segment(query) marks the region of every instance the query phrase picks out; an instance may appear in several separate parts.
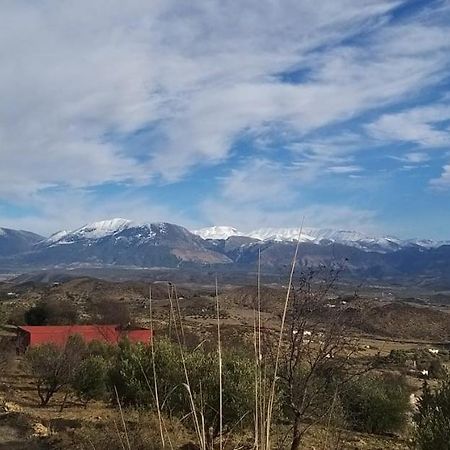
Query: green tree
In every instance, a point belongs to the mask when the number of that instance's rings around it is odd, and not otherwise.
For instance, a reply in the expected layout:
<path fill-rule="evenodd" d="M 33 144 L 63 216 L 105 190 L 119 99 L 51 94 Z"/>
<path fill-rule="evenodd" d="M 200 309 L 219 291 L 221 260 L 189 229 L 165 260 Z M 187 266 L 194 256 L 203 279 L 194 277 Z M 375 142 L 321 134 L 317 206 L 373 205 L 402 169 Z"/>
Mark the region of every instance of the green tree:
<path fill-rule="evenodd" d="M 417 410 L 413 417 L 415 424 L 415 431 L 414 442 L 417 449 L 424 450 L 450 450 L 450 377 L 447 375 L 446 379 L 441 382 L 437 389 L 432 390 L 425 381 L 423 388 L 423 393 L 417 404 Z"/>
<path fill-rule="evenodd" d="M 42 301 L 24 312 L 24 318 L 27 325 L 68 325 L 77 323 L 78 319 L 78 312 L 74 304 L 67 300 L 53 300 L 49 301 Z"/>
<path fill-rule="evenodd" d="M 75 370 L 72 378 L 71 385 L 78 398 L 84 404 L 85 408 L 90 400 L 103 398 L 106 392 L 107 372 L 107 362 L 100 356 L 87 356 Z"/>

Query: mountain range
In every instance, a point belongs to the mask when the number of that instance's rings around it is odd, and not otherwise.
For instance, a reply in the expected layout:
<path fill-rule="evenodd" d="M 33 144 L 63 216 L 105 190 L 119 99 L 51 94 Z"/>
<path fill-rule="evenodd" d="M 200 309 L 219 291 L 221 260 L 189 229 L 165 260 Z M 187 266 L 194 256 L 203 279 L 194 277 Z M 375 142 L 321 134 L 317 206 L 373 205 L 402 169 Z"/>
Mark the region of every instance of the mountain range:
<path fill-rule="evenodd" d="M 403 240 L 393 236 L 374 237 L 357 231 L 345 230 L 337 230 L 326 228 L 313 228 L 309 227 L 299 228 L 262 228 L 247 232 L 243 232 L 239 231 L 235 228 L 227 226 L 214 226 L 191 231 L 205 239 L 220 240 L 238 236 L 248 237 L 260 241 L 290 242 L 300 240 L 300 242 L 306 242 L 325 245 L 337 243 L 354 247 L 367 251 L 372 251 L 384 253 L 411 247 L 436 248 L 445 245 L 450 245 L 450 241 L 436 241 L 424 239 L 413 239 Z"/>
<path fill-rule="evenodd" d="M 300 234 L 298 228 L 288 228 L 282 229 L 266 228 L 244 233 L 232 227 L 217 226 L 190 231 L 178 225 L 167 223 L 138 223 L 124 219 L 111 219 L 92 223 L 71 231 L 60 231 L 47 238 L 28 232 L 0 228 L 0 267 L 18 271 L 33 268 L 78 267 L 102 267 L 107 266 L 145 268 L 208 267 L 214 266 L 218 270 L 253 271 L 260 256 L 263 269 L 275 272 L 282 271 L 290 264 L 298 240 L 300 240 L 299 264 L 314 266 L 345 261 L 346 270 L 349 275 L 361 278 L 389 279 L 423 277 L 450 281 L 450 243 L 427 240 L 404 240 L 393 237 L 373 237 L 354 231 L 313 228 L 304 228 Z"/>

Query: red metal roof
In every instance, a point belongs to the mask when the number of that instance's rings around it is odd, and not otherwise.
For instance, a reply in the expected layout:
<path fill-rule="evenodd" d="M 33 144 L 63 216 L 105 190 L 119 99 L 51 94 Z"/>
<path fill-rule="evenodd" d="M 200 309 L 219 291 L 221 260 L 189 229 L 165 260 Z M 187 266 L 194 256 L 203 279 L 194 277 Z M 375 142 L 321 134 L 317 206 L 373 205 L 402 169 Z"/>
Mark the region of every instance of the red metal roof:
<path fill-rule="evenodd" d="M 121 328 L 119 325 L 71 325 L 67 326 L 21 326 L 17 328 L 27 333 L 30 335 L 29 345 L 32 346 L 48 343 L 53 343 L 59 345 L 64 345 L 69 337 L 72 335 L 78 334 L 87 342 L 96 340 L 108 342 L 112 344 L 118 343 L 122 338 L 126 337 L 133 342 L 141 342 L 148 343 L 152 336 L 152 330 L 140 328 L 136 329 Z"/>

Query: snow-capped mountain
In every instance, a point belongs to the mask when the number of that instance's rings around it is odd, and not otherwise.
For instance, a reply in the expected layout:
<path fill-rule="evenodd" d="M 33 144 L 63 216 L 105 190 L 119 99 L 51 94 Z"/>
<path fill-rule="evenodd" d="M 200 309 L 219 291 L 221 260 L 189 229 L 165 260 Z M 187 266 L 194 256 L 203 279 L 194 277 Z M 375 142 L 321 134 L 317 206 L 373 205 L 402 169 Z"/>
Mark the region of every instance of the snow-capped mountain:
<path fill-rule="evenodd" d="M 46 239 L 31 233 L 0 228 L 0 267 L 17 270 L 32 268 L 95 267 L 114 266 L 118 267 L 163 268 L 193 267 L 197 270 L 206 266 L 215 265 L 210 270 L 219 270 L 224 265 L 228 265 L 226 271 L 254 271 L 259 259 L 263 267 L 274 273 L 281 272 L 290 265 L 299 234 L 299 228 L 263 228 L 244 233 L 235 228 L 218 226 L 191 232 L 183 227 L 168 223 L 139 223 L 124 219 L 112 219 L 90 223 L 71 231 L 60 231 Z M 299 254 L 299 265 L 315 266 L 345 261 L 346 270 L 354 277 L 380 279 L 385 278 L 430 276 L 434 279 L 450 279 L 450 245 L 429 240 L 403 240 L 390 236 L 374 237 L 359 232 L 305 227 L 300 235 L 301 246 Z"/>
<path fill-rule="evenodd" d="M 118 234 L 128 229 L 139 228 L 146 230 L 145 234 L 147 238 L 151 238 L 155 236 L 155 232 L 151 229 L 155 227 L 159 224 L 141 224 L 127 219 L 115 218 L 115 219 L 99 221 L 88 224 L 72 231 L 67 231 L 65 230 L 55 233 L 42 243 L 44 245 L 56 245 L 71 244 L 80 240 L 91 241 L 100 239 Z"/>
<path fill-rule="evenodd" d="M 87 224 L 72 231 L 61 231 L 40 242 L 34 247 L 34 251 L 24 257 L 28 261 L 35 261 L 41 264 L 75 264 L 75 263 L 128 265 L 133 266 L 151 267 L 155 266 L 174 267 L 184 262 L 203 263 L 212 264 L 230 262 L 229 258 L 204 245 L 204 240 L 181 226 L 168 223 L 138 223 L 125 219 L 118 218 Z"/>
<path fill-rule="evenodd" d="M 211 226 L 213 227 L 208 227 L 196 230 L 192 230 L 192 233 L 197 235 L 204 239 L 227 239 L 230 237 L 235 236 L 246 235 L 241 233 L 235 228 L 228 226 Z"/>
<path fill-rule="evenodd" d="M 416 239 L 402 240 L 396 237 L 388 236 L 374 237 L 357 231 L 345 230 L 336 230 L 325 228 L 318 228 L 306 227 L 301 230 L 301 234 L 299 228 L 262 228 L 246 232 L 242 232 L 233 227 L 225 226 L 216 226 L 192 231 L 198 235 L 205 239 L 217 240 L 224 239 L 234 236 L 243 236 L 263 241 L 286 242 L 294 241 L 307 242 L 322 245 L 327 245 L 335 243 L 358 248 L 365 251 L 372 251 L 382 253 L 394 251 L 410 247 L 436 248 L 443 245 L 448 245 L 450 241 L 437 241 Z"/>
<path fill-rule="evenodd" d="M 314 242 L 315 238 L 303 229 L 300 233 L 300 228 L 259 228 L 261 229 L 254 230 L 248 233 L 247 236 L 264 241 L 295 241 L 300 240 L 300 242 Z"/>

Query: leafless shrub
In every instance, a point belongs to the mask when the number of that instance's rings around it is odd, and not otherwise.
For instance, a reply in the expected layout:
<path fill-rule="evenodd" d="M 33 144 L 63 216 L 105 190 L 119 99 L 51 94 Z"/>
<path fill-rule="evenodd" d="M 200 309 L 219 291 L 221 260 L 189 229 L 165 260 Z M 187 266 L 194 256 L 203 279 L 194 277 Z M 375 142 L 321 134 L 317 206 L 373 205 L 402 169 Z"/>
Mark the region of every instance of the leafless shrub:
<path fill-rule="evenodd" d="M 282 416 L 290 422 L 291 450 L 299 449 L 305 434 L 313 423 L 321 423 L 330 425 L 339 417 L 337 401 L 340 390 L 345 388 L 346 383 L 358 374 L 361 368 L 355 368 L 354 357 L 358 346 L 348 332 L 348 321 L 345 315 L 345 307 L 330 302 L 330 294 L 341 271 L 341 267 L 329 268 L 322 267 L 318 269 L 305 269 L 297 279 L 296 286 L 292 285 L 287 305 L 285 334 L 281 347 L 280 363 L 277 372 L 277 387 L 279 391 Z M 266 333 L 266 350 L 269 354 L 273 346 L 273 334 Z"/>

